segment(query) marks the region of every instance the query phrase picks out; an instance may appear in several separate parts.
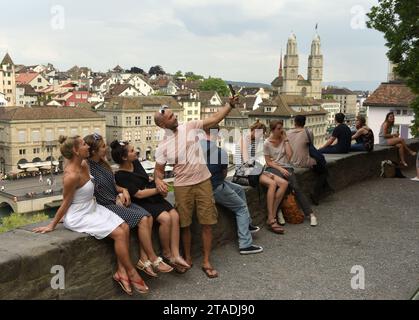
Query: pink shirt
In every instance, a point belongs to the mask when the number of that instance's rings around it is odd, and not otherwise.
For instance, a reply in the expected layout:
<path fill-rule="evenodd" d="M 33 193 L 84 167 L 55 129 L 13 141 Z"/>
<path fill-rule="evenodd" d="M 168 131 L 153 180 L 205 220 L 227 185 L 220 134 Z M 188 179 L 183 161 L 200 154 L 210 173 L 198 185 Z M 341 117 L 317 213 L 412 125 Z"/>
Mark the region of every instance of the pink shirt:
<path fill-rule="evenodd" d="M 162 165 L 168 164 L 174 166 L 174 186 L 189 186 L 198 184 L 210 178 L 211 174 L 208 170 L 203 152 L 199 142 L 199 136 L 204 137 L 203 124 L 201 119 L 196 121 L 190 121 L 179 125 L 175 134 L 172 130 L 167 130 L 162 142 L 159 145 L 156 151 L 156 162 Z"/>

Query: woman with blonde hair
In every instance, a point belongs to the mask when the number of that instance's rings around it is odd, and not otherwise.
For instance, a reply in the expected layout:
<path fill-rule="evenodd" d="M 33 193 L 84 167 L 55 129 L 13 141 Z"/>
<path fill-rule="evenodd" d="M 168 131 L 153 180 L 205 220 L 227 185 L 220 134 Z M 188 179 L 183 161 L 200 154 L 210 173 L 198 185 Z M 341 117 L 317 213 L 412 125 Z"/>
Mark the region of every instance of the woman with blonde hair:
<path fill-rule="evenodd" d="M 35 228 L 33 231 L 39 233 L 44 233 L 53 231 L 60 220 L 64 217 L 64 225 L 66 228 L 76 232 L 87 233 L 98 239 L 109 237 L 114 240 L 114 247 L 117 258 L 118 269 L 113 278 L 127 294 L 132 295 L 131 283 L 135 290 L 140 293 L 146 293 L 149 289 L 138 274 L 130 260 L 129 251 L 129 227 L 121 218 L 106 208 L 97 204 L 93 195 L 94 191 L 94 186 L 86 160 L 89 155 L 89 147 L 80 136 L 68 137 L 60 136 L 59 141 L 61 144 L 60 150 L 62 155 L 68 160 L 64 171 L 63 180 L 63 201 L 54 218 L 47 226 Z"/>

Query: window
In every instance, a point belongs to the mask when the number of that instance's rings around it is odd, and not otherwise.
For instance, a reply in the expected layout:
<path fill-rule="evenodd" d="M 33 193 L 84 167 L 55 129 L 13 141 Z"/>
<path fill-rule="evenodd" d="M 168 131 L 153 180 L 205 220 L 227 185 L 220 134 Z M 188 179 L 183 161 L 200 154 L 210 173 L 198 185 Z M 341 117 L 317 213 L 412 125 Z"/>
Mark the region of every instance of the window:
<path fill-rule="evenodd" d="M 32 142 L 39 142 L 41 141 L 40 136 L 40 131 L 38 130 L 33 130 L 31 134 L 32 138 Z"/>
<path fill-rule="evenodd" d="M 119 131 L 115 130 L 113 132 L 113 138 L 116 139 L 118 138 L 118 132 Z"/>
<path fill-rule="evenodd" d="M 140 131 L 136 131 L 135 133 L 134 131 L 134 140 L 137 142 L 141 140 L 141 136 Z"/>
<path fill-rule="evenodd" d="M 160 137 L 160 130 L 156 130 L 158 131 L 155 131 L 155 141 L 160 141 L 161 140 Z"/>
<path fill-rule="evenodd" d="M 83 127 L 82 132 L 83 133 L 82 136 L 84 137 L 88 135 L 89 135 L 90 131 L 88 127 Z"/>
<path fill-rule="evenodd" d="M 76 127 L 72 127 L 70 131 L 70 136 L 73 136 L 78 135 L 78 128 Z"/>
<path fill-rule="evenodd" d="M 60 135 L 65 136 L 66 135 L 65 132 L 66 131 L 65 128 L 58 128 L 58 136 L 62 136 Z"/>
<path fill-rule="evenodd" d="M 21 142 L 26 142 L 26 130 L 19 130 L 18 133 L 18 142 L 23 143 Z"/>
<path fill-rule="evenodd" d="M 187 112 L 188 115 L 192 115 L 192 110 L 188 110 L 188 114 Z"/>
<path fill-rule="evenodd" d="M 152 122 L 151 118 L 153 118 L 151 116 L 147 116 L 146 119 L 146 125 L 151 125 L 151 120 Z"/>
<path fill-rule="evenodd" d="M 51 146 L 47 146 L 46 151 L 47 149 L 47 153 L 51 153 L 53 151 L 53 147 Z"/>
<path fill-rule="evenodd" d="M 83 99 L 87 99 L 88 97 L 88 95 L 87 94 L 83 94 L 82 97 Z"/>
<path fill-rule="evenodd" d="M 402 113 L 403 115 L 407 115 L 408 114 L 408 110 L 403 110 Z"/>
<path fill-rule="evenodd" d="M 131 126 L 132 124 L 131 117 L 126 117 L 126 124 L 127 126 Z"/>
<path fill-rule="evenodd" d="M 152 133 L 152 131 L 151 130 L 147 130 L 146 133 L 146 141 L 151 141 Z"/>
<path fill-rule="evenodd" d="M 398 115 L 400 115 L 401 114 L 401 110 L 397 110 L 396 113 Z"/>
<path fill-rule="evenodd" d="M 81 94 L 76 94 L 76 99 L 81 99 Z"/>
<path fill-rule="evenodd" d="M 40 152 L 40 148 L 34 148 L 33 150 L 33 154 L 39 154 Z"/>
<path fill-rule="evenodd" d="M 25 155 L 26 153 L 26 149 L 19 149 L 19 155 Z"/>
<path fill-rule="evenodd" d="M 11 81 L 8 81 L 8 85 L 11 85 Z"/>
<path fill-rule="evenodd" d="M 118 117 L 117 116 L 113 116 L 113 125 L 116 126 L 118 125 Z"/>
<path fill-rule="evenodd" d="M 196 116 L 198 114 L 198 110 L 195 110 L 194 113 Z"/>
<path fill-rule="evenodd" d="M 46 129 L 45 134 L 45 140 L 48 141 L 52 141 L 54 140 L 53 129 Z"/>
<path fill-rule="evenodd" d="M 135 119 L 135 124 L 136 126 L 141 125 L 141 120 L 140 116 L 136 116 Z"/>
<path fill-rule="evenodd" d="M 132 133 L 130 132 L 126 132 L 125 135 L 125 139 L 126 141 L 131 142 L 132 138 Z"/>
<path fill-rule="evenodd" d="M 38 83 L 41 83 L 42 81 L 41 77 L 40 79 L 39 77 L 37 80 Z"/>
<path fill-rule="evenodd" d="M 188 118 L 187 121 L 191 121 L 192 119 L 193 118 Z"/>

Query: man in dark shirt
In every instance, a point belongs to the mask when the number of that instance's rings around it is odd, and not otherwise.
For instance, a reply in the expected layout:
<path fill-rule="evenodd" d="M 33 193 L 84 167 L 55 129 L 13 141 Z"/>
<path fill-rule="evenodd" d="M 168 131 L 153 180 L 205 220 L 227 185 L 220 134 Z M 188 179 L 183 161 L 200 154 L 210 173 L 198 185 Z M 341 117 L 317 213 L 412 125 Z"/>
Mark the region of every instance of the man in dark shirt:
<path fill-rule="evenodd" d="M 225 180 L 227 174 L 228 162 L 228 156 L 224 149 L 218 148 L 216 141 L 211 140 L 218 136 L 218 127 L 206 130 L 206 138 L 200 141 L 206 160 L 208 168 L 212 175 L 211 180 L 215 202 L 233 211 L 236 216 L 238 234 L 239 248 L 240 254 L 252 254 L 262 252 L 263 248 L 253 244 L 251 232 L 259 231 L 259 227 L 253 226 L 251 220 L 247 204 L 245 192 L 241 186 Z"/>
<path fill-rule="evenodd" d="M 334 154 L 347 153 L 350 151 L 351 143 L 352 133 L 349 127 L 344 123 L 345 115 L 342 113 L 337 113 L 335 116 L 335 120 L 337 124 L 336 128 L 333 131 L 332 135 L 323 147 L 319 151 L 326 154 Z M 332 145 L 336 140 L 337 138 L 337 144 Z"/>

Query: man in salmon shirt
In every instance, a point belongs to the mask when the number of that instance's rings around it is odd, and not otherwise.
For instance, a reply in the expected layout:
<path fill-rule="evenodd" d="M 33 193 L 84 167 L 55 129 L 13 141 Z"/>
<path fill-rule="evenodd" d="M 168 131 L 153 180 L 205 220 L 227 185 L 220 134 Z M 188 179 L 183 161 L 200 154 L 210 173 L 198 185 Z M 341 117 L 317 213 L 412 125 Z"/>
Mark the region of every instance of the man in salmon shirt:
<path fill-rule="evenodd" d="M 211 128 L 223 120 L 238 102 L 238 96 L 230 98 L 229 102 L 211 117 L 203 120 L 191 121 L 179 124 L 172 110 L 165 106 L 155 113 L 155 124 L 165 130 L 165 134 L 156 151 L 156 163 L 154 176 L 157 189 L 161 194 L 167 194 L 169 186 L 163 181 L 165 165 L 169 164 L 174 166 L 174 190 L 176 206 L 180 219 L 181 234 L 185 255 L 185 259 L 189 265 L 192 265 L 191 248 L 191 233 L 190 226 L 192 222 L 192 215 L 195 209 L 198 220 L 202 227 L 203 256 L 202 271 L 210 278 L 218 278 L 218 272 L 211 266 L 210 257 L 212 238 L 212 225 L 216 224 L 218 216 L 212 191 L 211 174 L 207 167 L 205 158 L 197 138 L 198 133 L 202 133 L 204 129 Z"/>

